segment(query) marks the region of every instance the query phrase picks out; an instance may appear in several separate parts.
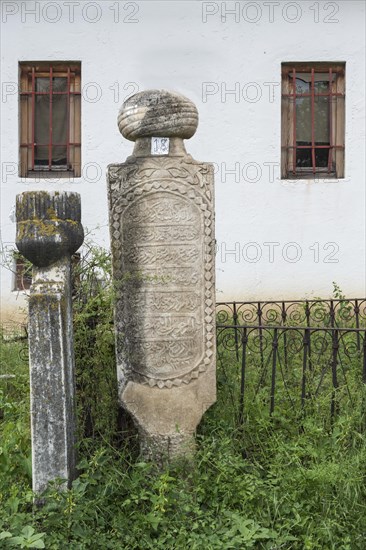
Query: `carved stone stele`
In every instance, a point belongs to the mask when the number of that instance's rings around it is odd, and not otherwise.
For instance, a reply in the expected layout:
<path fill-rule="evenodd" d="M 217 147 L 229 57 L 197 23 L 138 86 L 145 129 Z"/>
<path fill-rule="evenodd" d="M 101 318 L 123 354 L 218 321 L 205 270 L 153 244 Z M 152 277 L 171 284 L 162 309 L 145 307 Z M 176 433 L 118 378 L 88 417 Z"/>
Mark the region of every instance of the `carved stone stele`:
<path fill-rule="evenodd" d="M 198 123 L 197 109 L 191 101 L 179 94 L 160 90 L 150 90 L 131 97 L 122 106 L 118 119 L 119 128 L 123 136 L 136 142 L 133 154 L 122 164 L 111 164 L 108 169 L 110 225 L 113 271 L 117 294 L 115 312 L 119 393 L 121 404 L 132 416 L 139 430 L 142 454 L 157 459 L 190 453 L 194 446 L 194 433 L 202 415 L 216 399 L 215 364 L 215 295 L 213 173 L 212 165 L 195 161 L 185 150 L 183 139 L 193 136 Z"/>
<path fill-rule="evenodd" d="M 80 220 L 81 213 L 80 196 L 76 193 L 50 193 L 38 191 L 23 193 L 17 196 L 16 210 L 17 228 L 16 244 L 19 250 L 33 265 L 33 273 L 29 301 L 29 342 L 31 406 L 32 458 L 32 480 L 33 490 L 37 493 L 41 493 L 47 488 L 47 484 L 57 478 L 63 478 L 69 487 L 75 476 L 75 433 L 76 429 L 74 385 L 74 362 L 71 294 L 71 256 L 83 243 L 83 230 Z"/>

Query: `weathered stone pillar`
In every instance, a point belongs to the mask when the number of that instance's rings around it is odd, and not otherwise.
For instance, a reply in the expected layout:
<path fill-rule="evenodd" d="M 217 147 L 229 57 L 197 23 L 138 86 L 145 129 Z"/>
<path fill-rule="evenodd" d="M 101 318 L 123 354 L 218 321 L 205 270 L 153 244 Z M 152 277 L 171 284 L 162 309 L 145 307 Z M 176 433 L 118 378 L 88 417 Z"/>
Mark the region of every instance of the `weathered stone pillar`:
<path fill-rule="evenodd" d="M 213 165 L 195 161 L 186 151 L 183 142 L 195 133 L 199 121 L 196 106 L 184 96 L 162 90 L 151 90 L 134 95 L 123 104 L 118 119 L 119 129 L 125 138 L 136 142 L 133 154 L 122 164 L 110 165 L 108 171 L 110 222 L 113 271 L 117 295 L 115 315 L 120 403 L 132 416 L 138 428 L 143 457 L 157 460 L 190 454 L 194 447 L 194 434 L 203 414 L 216 398 L 215 359 L 215 282 L 214 257 Z"/>
<path fill-rule="evenodd" d="M 74 363 L 71 295 L 71 255 L 79 248 L 83 241 L 83 230 L 80 221 L 81 217 L 80 196 L 76 193 L 66 193 L 26 192 L 17 196 L 16 210 L 17 226 L 16 244 L 19 250 L 33 265 L 33 279 L 29 300 L 29 343 L 31 398 L 32 462 L 33 491 L 40 493 L 46 489 L 48 482 L 60 478 L 66 479 L 69 486 L 75 475 L 75 434 Z"/>

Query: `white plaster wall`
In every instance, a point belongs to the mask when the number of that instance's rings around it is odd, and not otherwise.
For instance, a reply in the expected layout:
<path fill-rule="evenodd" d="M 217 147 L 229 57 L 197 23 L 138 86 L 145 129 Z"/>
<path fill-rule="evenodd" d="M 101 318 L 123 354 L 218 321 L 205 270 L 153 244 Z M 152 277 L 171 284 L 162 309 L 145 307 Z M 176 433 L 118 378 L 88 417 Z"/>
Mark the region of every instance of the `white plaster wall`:
<path fill-rule="evenodd" d="M 184 1 L 90 2 L 80 0 L 76 2 L 2 2 L 1 73 L 2 84 L 1 129 L 1 240 L 5 245 L 14 243 L 15 223 L 8 218 L 18 193 L 30 189 L 71 190 L 81 193 L 84 227 L 90 231 L 89 238 L 104 246 L 109 242 L 105 172 L 107 164 L 125 160 L 133 146 L 119 135 L 116 123 L 118 108 L 127 95 L 148 88 L 176 89 L 196 102 L 200 115 L 200 124 L 196 135 L 185 145 L 195 158 L 216 163 L 217 277 L 217 299 L 221 300 L 298 298 L 331 295 L 334 280 L 348 297 L 365 295 L 365 233 L 364 82 L 365 6 L 363 1 L 311 2 L 214 2 Z M 346 178 L 339 181 L 284 181 L 279 179 L 280 147 L 280 70 L 282 61 L 323 61 L 346 61 Z M 25 60 L 77 60 L 82 62 L 82 147 L 83 177 L 79 179 L 51 181 L 22 180 L 17 176 L 18 150 L 18 62 Z M 2 268 L 1 273 L 3 315 L 24 301 L 17 293 L 11 292 L 12 275 Z M 204 96 L 203 90 L 212 90 L 211 95 Z M 237 95 L 224 92 L 238 90 Z M 28 11 L 36 8 L 37 16 Z"/>

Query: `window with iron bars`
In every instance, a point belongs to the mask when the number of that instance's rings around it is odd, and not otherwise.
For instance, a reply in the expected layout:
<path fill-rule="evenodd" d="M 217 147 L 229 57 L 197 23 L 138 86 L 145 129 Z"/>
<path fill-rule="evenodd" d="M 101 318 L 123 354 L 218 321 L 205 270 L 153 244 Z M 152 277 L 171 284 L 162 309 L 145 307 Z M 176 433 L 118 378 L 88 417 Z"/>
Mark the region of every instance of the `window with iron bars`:
<path fill-rule="evenodd" d="M 294 179 L 319 177 L 330 178 L 344 178 L 345 136 L 345 63 L 325 63 L 321 62 L 307 63 L 287 62 L 282 64 L 282 102 L 281 175 L 282 179 L 296 178 Z"/>
<path fill-rule="evenodd" d="M 26 261 L 24 257 L 19 254 L 18 253 L 15 257 L 14 285 L 13 290 L 21 291 L 29 289 L 31 285 L 32 281 L 32 268 L 29 262 Z"/>
<path fill-rule="evenodd" d="M 21 62 L 19 66 L 20 92 L 20 176 L 25 177 L 80 177 L 81 173 L 81 62 Z"/>
<path fill-rule="evenodd" d="M 20 291 L 29 290 L 31 286 L 32 282 L 32 267 L 31 263 L 24 258 L 20 253 L 16 252 L 14 258 L 14 281 L 13 290 Z M 73 294 L 81 282 L 81 278 L 80 273 L 77 268 L 81 261 L 81 254 L 77 252 L 71 256 L 72 281 L 73 289 Z"/>

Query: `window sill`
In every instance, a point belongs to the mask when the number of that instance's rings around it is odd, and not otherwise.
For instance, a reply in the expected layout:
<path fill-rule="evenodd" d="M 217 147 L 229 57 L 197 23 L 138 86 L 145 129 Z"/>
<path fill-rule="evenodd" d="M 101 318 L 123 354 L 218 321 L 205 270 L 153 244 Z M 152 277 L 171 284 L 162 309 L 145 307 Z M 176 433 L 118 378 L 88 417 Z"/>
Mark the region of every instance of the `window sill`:
<path fill-rule="evenodd" d="M 281 183 L 287 183 L 292 184 L 296 183 L 309 184 L 324 184 L 328 183 L 329 184 L 349 181 L 349 178 L 343 177 L 338 178 L 334 176 L 330 176 L 328 177 L 320 174 L 313 176 L 308 176 L 286 177 L 280 178 L 277 180 Z"/>
<path fill-rule="evenodd" d="M 295 175 L 291 175 L 284 177 L 281 178 L 281 180 L 290 180 L 294 181 L 303 180 L 317 180 L 317 181 L 321 179 L 324 180 L 328 180 L 332 181 L 336 180 L 345 179 L 345 177 L 344 176 L 340 177 L 335 176 L 337 175 L 325 174 L 320 173 L 318 174 L 305 175 L 299 174 Z"/>
<path fill-rule="evenodd" d="M 38 180 L 45 179 L 72 179 L 81 178 L 81 176 L 75 176 L 74 171 L 54 171 L 56 170 L 49 171 L 43 170 L 41 171 L 34 171 L 30 172 L 25 176 L 19 176 L 23 179 L 34 179 Z"/>

